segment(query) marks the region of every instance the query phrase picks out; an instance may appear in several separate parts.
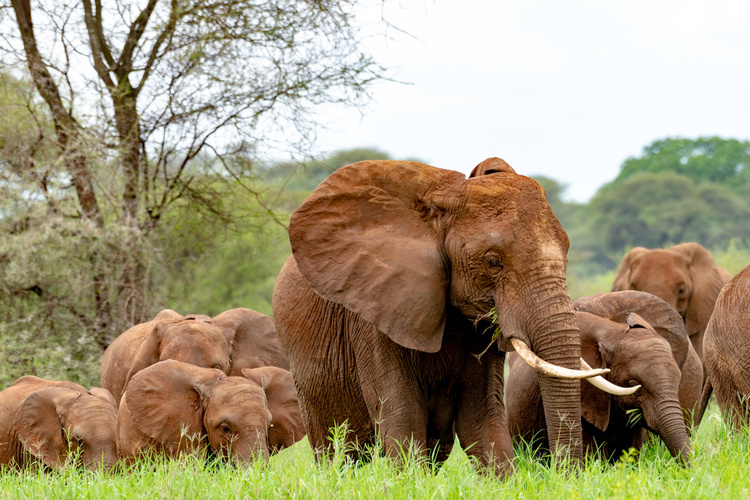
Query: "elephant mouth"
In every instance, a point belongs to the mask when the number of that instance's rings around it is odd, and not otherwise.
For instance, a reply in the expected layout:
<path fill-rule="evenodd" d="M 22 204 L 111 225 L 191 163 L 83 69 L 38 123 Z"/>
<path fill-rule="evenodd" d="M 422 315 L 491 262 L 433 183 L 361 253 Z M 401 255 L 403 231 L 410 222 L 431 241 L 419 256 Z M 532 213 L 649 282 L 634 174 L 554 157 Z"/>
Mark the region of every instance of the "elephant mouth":
<path fill-rule="evenodd" d="M 581 358 L 581 369 L 578 370 L 561 367 L 543 360 L 532 351 L 525 342 L 515 337 L 511 337 L 510 342 L 515 350 L 523 360 L 538 372 L 551 377 L 572 380 L 585 379 L 594 386 L 608 393 L 615 395 L 630 395 L 637 391 L 641 386 L 639 385 L 626 388 L 620 387 L 604 379 L 602 375 L 609 373 L 610 369 L 593 369 Z"/>

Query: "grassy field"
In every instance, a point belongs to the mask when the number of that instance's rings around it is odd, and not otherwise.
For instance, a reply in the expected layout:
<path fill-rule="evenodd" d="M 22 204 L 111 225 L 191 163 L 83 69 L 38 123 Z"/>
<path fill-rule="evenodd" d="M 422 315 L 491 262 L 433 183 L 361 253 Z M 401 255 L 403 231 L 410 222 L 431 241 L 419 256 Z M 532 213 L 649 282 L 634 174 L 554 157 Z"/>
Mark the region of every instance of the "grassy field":
<path fill-rule="evenodd" d="M 750 432 L 731 434 L 714 407 L 694 438 L 694 457 L 691 467 L 685 468 L 677 464 L 660 442 L 649 443 L 640 454 L 630 453 L 613 466 L 590 458 L 576 474 L 531 458 L 527 450 L 517 450 L 516 471 L 512 478 L 501 481 L 475 470 L 466 455 L 458 447 L 438 472 L 416 459 L 408 459 L 401 468 L 382 456 L 375 456 L 371 462 L 358 466 L 347 462 L 342 453 L 336 453 L 330 463 L 316 464 L 306 439 L 265 462 L 257 462 L 248 468 L 209 464 L 195 457 L 187 457 L 174 461 L 156 461 L 138 464 L 125 473 L 88 472 L 72 469 L 57 473 L 31 472 L 5 472 L 0 475 L 0 498 L 124 498 L 191 498 L 212 499 L 251 498 L 333 498 L 337 499 L 404 498 L 523 498 L 547 500 L 561 498 L 712 498 L 750 498 L 750 476 L 747 465 L 750 454 Z"/>

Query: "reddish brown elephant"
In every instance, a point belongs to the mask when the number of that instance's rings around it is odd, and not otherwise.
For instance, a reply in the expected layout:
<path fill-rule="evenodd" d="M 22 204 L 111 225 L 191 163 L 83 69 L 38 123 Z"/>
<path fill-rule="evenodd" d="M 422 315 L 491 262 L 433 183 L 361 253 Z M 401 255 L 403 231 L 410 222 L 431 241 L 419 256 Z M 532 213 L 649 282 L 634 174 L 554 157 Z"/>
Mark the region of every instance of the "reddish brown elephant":
<path fill-rule="evenodd" d="M 120 457 L 130 462 L 145 453 L 155 452 L 173 456 L 202 449 L 208 446 L 213 454 L 247 463 L 259 457 L 264 457 L 294 443 L 304 436 L 299 410 L 294 405 L 296 398 L 288 396 L 293 387 L 291 373 L 276 367 L 264 367 L 248 370 L 248 376 L 226 376 L 221 370 L 205 368 L 173 360 L 165 360 L 150 366 L 136 373 L 127 385 L 120 403 L 117 425 L 117 443 Z"/>
<path fill-rule="evenodd" d="M 641 247 L 634 248 L 623 258 L 611 291 L 637 290 L 648 292 L 664 300 L 678 312 L 685 321 L 688 335 L 699 358 L 703 360 L 703 336 L 717 297 L 721 289 L 731 278 L 731 274 L 716 264 L 708 251 L 698 243 L 684 243 L 665 249 L 648 249 Z"/>
<path fill-rule="evenodd" d="M 90 390 L 72 382 L 47 380 L 32 376 L 24 376 L 0 393 L 0 467 L 8 465 L 23 468 L 29 466 L 36 458 L 51 469 L 58 469 L 70 461 L 70 457 L 76 457 L 85 468 L 113 467 L 117 460 L 116 439 L 116 408 L 114 400 L 108 391 L 95 387 Z"/>
<path fill-rule="evenodd" d="M 682 318 L 666 302 L 648 293 L 632 291 L 599 294 L 574 301 L 581 340 L 582 356 L 591 367 L 607 367 L 612 371 L 604 377 L 615 384 L 623 386 L 640 386 L 633 395 L 611 396 L 586 383 L 581 384 L 581 415 L 584 444 L 589 452 L 614 460 L 618 459 L 621 453 L 631 448 L 641 449 L 647 429 L 662 438 L 672 455 L 689 462 L 690 444 L 688 431 L 694 409 L 700 397 L 702 382 L 702 367 L 688 339 Z M 538 378 L 530 367 L 512 358 L 506 394 L 509 424 L 514 441 L 541 439 L 542 449 L 548 449 L 546 429 Z"/>
<path fill-rule="evenodd" d="M 473 177 L 415 162 L 366 161 L 344 167 L 329 176 L 291 217 L 289 233 L 293 253 L 279 274 L 273 298 L 274 319 L 297 385 L 297 393 L 310 443 L 319 452 L 329 448 L 330 427 L 347 422 L 349 444 L 367 445 L 378 430 L 388 454 L 396 456 L 412 442 L 425 454 L 432 449 L 437 462 L 447 458 L 456 436 L 468 454 L 500 474 L 511 472 L 513 454 L 503 401 L 504 353 L 495 347 L 489 315 L 495 307 L 502 334 L 497 343 L 507 351 L 515 341 L 526 343 L 541 360 L 570 370 L 565 374 L 580 378 L 600 372 L 580 372 L 580 339 L 565 277 L 568 238 L 546 202 L 544 191 L 536 181 L 517 174 L 503 161 L 494 157 L 479 165 Z M 550 433 L 559 438 L 552 446 L 558 453 L 582 457 L 580 418 L 580 383 L 576 380 L 564 380 L 556 376 L 540 375 L 543 401 Z"/>
<path fill-rule="evenodd" d="M 698 424 L 702 418 L 712 392 L 716 391 L 716 399 L 725 420 L 733 429 L 737 430 L 750 424 L 750 265 L 738 273 L 722 290 L 717 299 L 713 314 L 707 326 L 704 339 L 704 364 L 707 376 L 702 399 L 696 417 Z"/>
<path fill-rule="evenodd" d="M 134 326 L 116 338 L 102 356 L 100 382 L 101 386 L 109 390 L 118 402 L 125 386 L 135 373 L 161 360 L 172 359 L 203 367 L 218 369 L 229 375 L 241 376 L 243 368 L 253 368 L 263 366 L 276 366 L 287 369 L 289 365 L 283 353 L 275 332 L 274 321 L 269 317 L 247 308 L 238 308 L 224 312 L 213 318 L 203 315 L 183 316 L 172 310 L 163 310 L 151 321 Z"/>

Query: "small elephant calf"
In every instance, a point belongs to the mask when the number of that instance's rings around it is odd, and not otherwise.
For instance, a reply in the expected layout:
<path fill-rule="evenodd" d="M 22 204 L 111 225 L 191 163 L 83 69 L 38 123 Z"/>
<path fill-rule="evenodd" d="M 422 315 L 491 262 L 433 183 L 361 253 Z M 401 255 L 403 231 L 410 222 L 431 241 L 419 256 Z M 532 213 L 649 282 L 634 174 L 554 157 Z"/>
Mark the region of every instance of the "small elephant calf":
<path fill-rule="evenodd" d="M 259 457 L 264 457 L 296 442 L 305 435 L 291 375 L 288 371 L 275 367 L 263 367 L 244 371 L 245 377 L 227 376 L 220 370 L 201 367 L 173 360 L 167 360 L 156 363 L 136 373 L 126 387 L 120 403 L 117 426 L 117 440 L 120 457 L 130 462 L 148 450 L 174 456 L 202 449 L 207 445 L 215 455 L 247 463 Z"/>
<path fill-rule="evenodd" d="M 65 465 L 72 457 L 76 457 L 84 467 L 93 468 L 100 466 L 113 467 L 117 461 L 116 438 L 116 406 L 112 395 L 104 389 L 95 387 L 90 390 L 72 382 L 47 380 L 33 376 L 24 376 L 0 393 L 0 468 L 7 466 L 26 468 L 38 459 L 49 468 L 58 469 Z"/>

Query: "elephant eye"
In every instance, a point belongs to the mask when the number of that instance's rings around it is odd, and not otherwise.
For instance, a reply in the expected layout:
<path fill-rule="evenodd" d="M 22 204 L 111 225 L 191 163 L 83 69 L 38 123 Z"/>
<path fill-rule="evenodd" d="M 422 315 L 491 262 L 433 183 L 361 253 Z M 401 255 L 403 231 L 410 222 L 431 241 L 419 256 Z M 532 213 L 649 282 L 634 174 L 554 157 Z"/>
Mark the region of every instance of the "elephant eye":
<path fill-rule="evenodd" d="M 216 363 L 213 367 L 213 368 L 221 370 L 222 368 L 221 364 L 220 363 Z"/>
<path fill-rule="evenodd" d="M 494 253 L 489 253 L 485 255 L 485 260 L 487 265 L 492 268 L 498 270 L 502 268 L 502 264 L 499 255 L 493 252 Z"/>
<path fill-rule="evenodd" d="M 232 434 L 232 430 L 230 426 L 226 423 L 222 423 L 220 427 L 220 430 L 226 435 L 230 435 Z"/>

